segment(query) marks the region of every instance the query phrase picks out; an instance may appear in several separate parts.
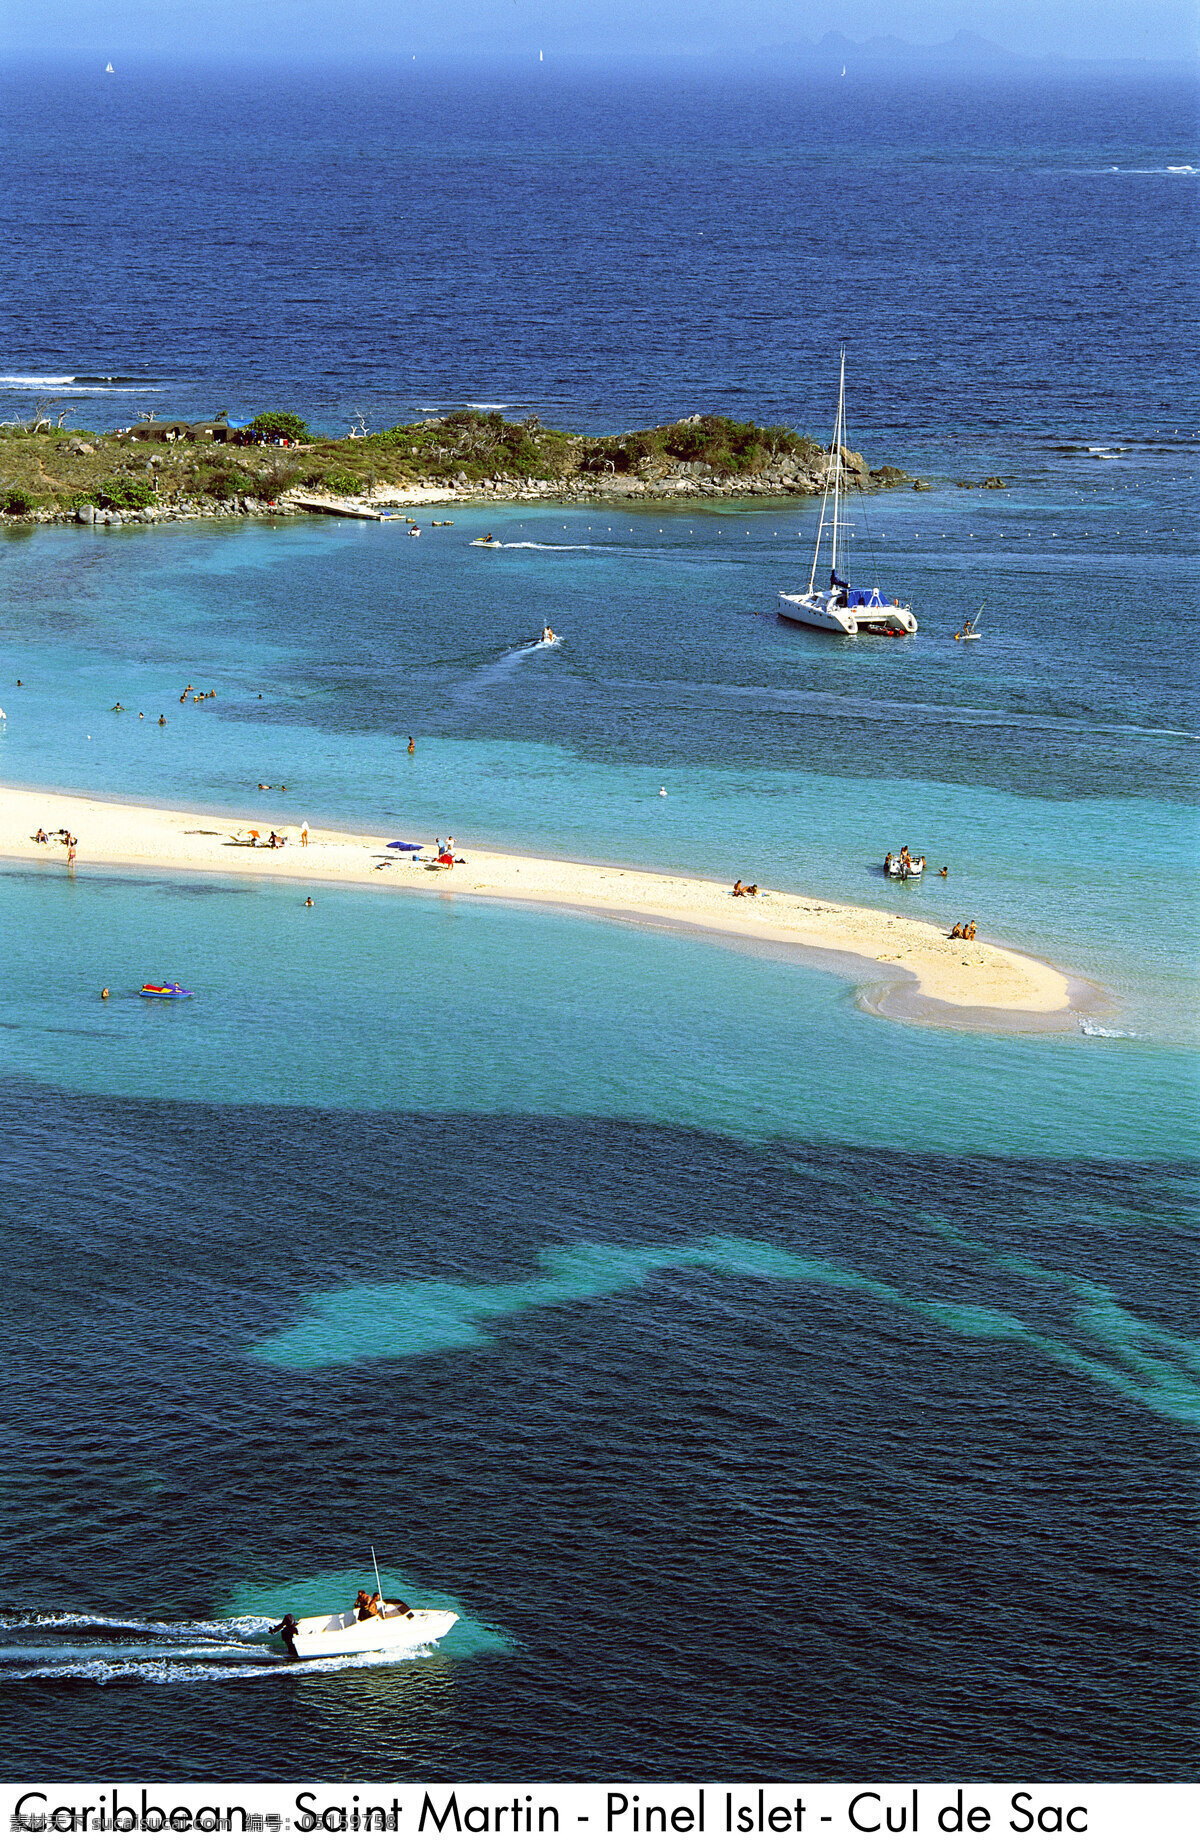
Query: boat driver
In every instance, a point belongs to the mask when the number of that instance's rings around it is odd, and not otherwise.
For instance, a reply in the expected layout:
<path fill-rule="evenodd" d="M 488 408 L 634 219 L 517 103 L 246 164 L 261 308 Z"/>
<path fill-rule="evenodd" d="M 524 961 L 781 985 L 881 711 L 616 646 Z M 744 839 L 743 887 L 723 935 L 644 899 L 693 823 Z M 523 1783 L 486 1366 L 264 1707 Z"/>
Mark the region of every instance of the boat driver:
<path fill-rule="evenodd" d="M 289 1656 L 294 1659 L 299 1658 L 294 1642 L 294 1637 L 298 1630 L 298 1625 L 294 1616 L 290 1613 L 286 1613 L 280 1622 L 272 1626 L 270 1633 L 281 1633 L 282 1638 Z"/>
<path fill-rule="evenodd" d="M 356 1616 L 358 1621 L 364 1621 L 380 1614 L 380 1599 L 378 1593 L 372 1594 L 369 1598 L 366 1592 L 360 1591 L 356 1597 L 355 1608 Z"/>

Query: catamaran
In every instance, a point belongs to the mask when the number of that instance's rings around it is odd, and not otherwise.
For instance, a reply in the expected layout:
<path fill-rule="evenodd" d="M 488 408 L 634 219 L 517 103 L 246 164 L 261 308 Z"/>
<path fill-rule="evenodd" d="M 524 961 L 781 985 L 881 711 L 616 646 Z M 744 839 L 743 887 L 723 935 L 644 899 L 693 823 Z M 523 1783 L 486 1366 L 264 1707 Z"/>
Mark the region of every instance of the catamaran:
<path fill-rule="evenodd" d="M 851 522 L 842 518 L 842 504 L 850 488 L 842 467 L 845 436 L 844 394 L 846 349 L 842 348 L 838 403 L 808 589 L 803 592 L 779 592 L 778 614 L 795 623 L 853 636 L 861 632 L 880 634 L 914 634 L 918 625 L 908 606 L 895 599 L 888 601 L 876 586 L 870 590 L 852 587 L 847 577 L 838 576 L 839 562 L 845 572 Z M 829 588 L 817 588 L 817 571 L 828 536 Z M 828 512 L 832 495 L 832 517 Z"/>

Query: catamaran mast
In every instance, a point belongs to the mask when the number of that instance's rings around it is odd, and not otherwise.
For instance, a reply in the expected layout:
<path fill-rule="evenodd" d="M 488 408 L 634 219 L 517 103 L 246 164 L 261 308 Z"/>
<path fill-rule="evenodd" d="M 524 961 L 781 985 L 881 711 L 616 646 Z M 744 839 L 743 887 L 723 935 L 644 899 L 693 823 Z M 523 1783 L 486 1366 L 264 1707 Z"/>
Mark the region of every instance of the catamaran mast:
<path fill-rule="evenodd" d="M 834 506 L 831 533 L 831 549 L 830 564 L 831 574 L 836 572 L 840 493 L 841 453 L 844 430 L 844 391 L 845 347 L 842 346 L 840 359 L 839 395 L 832 449 Z M 822 540 L 827 526 L 826 515 L 830 486 L 830 475 L 827 469 L 808 592 L 813 595 Z"/>
<path fill-rule="evenodd" d="M 845 347 L 842 346 L 840 358 L 839 396 L 835 431 L 834 452 L 834 505 L 831 556 L 831 574 L 836 573 L 839 526 L 841 458 L 844 430 L 844 393 Z"/>

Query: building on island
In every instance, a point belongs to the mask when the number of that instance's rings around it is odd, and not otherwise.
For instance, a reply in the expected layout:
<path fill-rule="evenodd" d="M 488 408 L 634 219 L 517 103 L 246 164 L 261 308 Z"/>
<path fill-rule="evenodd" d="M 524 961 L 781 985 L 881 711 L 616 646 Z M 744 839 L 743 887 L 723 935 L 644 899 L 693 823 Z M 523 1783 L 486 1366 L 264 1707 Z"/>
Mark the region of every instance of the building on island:
<path fill-rule="evenodd" d="M 246 432 L 229 425 L 227 415 L 223 413 L 215 418 L 193 422 L 177 419 L 149 419 L 136 424 L 120 433 L 122 440 L 135 441 L 178 442 L 182 441 L 203 442 L 217 442 L 256 441 L 257 437 L 251 432 Z"/>

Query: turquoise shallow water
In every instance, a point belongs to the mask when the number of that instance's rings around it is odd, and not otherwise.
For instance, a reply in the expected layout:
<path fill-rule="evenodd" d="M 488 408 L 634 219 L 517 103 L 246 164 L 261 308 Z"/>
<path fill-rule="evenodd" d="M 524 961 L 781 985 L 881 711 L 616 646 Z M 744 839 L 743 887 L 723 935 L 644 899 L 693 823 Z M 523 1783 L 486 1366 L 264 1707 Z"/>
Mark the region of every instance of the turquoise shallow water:
<path fill-rule="evenodd" d="M 1129 1037 L 997 1038 L 889 1024 L 855 1008 L 852 981 L 784 958 L 647 928 L 486 903 L 322 889 L 309 912 L 299 887 L 262 887 L 250 881 L 153 881 L 83 872 L 68 886 L 60 867 L 9 868 L 2 880 L 10 945 L 0 1021 L 0 1053 L 14 1075 L 121 1096 L 230 1103 L 612 1116 L 691 1126 L 760 1139 L 785 1136 L 946 1151 L 1169 1158 L 1186 1146 L 1196 1098 L 1190 1052 Z M 136 992 L 144 980 L 185 978 L 197 999 L 176 1005 L 147 1003 Z"/>
<path fill-rule="evenodd" d="M 0 743 L 0 771 L 14 781 L 196 805 L 267 824 L 348 822 L 417 840 L 451 830 L 459 840 L 761 881 L 953 921 L 975 915 L 983 930 L 1118 990 L 1121 1026 L 1171 1040 L 1191 1032 L 1194 989 L 1195 758 L 1190 671 L 1170 639 L 1176 615 L 1165 595 L 1147 632 L 1142 597 L 1150 564 L 1126 558 L 1114 588 L 1110 559 L 1096 555 L 1064 484 L 1020 522 L 1036 524 L 1035 569 L 1006 550 L 1012 507 L 954 491 L 918 503 L 922 522 L 954 529 L 955 549 L 932 569 L 906 496 L 879 497 L 868 510 L 895 577 L 924 583 L 916 641 L 843 647 L 758 614 L 804 570 L 795 506 L 624 516 L 544 508 L 489 516 L 515 548 L 498 554 L 466 547 L 484 516 L 459 510 L 454 527 L 411 542 L 395 529 L 336 523 L 94 534 L 50 533 L 5 549 L 11 604 L 0 682 L 21 678 Z M 899 892 L 880 879 L 882 852 L 909 840 L 953 876 Z M 972 649 L 953 643 L 969 569 L 970 594 L 985 602 L 986 640 Z M 1071 550 L 1049 565 L 1043 547 L 1070 523 Z M 178 703 L 186 682 L 219 689 L 216 701 Z M 554 650 L 529 647 L 543 620 L 564 637 Z M 1077 618 L 1057 620 L 1064 597 Z"/>

